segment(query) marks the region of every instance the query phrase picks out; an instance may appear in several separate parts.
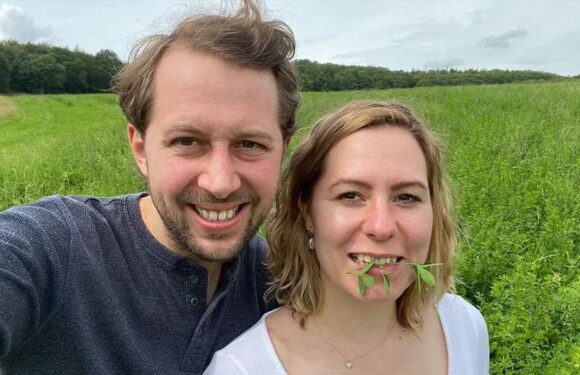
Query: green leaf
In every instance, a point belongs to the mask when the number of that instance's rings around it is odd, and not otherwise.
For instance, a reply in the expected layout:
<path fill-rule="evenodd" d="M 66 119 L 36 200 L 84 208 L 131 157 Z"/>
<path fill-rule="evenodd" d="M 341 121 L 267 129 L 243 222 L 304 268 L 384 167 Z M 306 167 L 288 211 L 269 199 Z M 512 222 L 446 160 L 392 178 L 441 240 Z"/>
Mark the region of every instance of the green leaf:
<path fill-rule="evenodd" d="M 368 288 L 372 287 L 374 285 L 375 281 L 374 277 L 371 276 L 366 274 L 361 274 L 360 277 L 364 285 Z"/>
<path fill-rule="evenodd" d="M 380 258 L 375 261 L 376 265 L 385 265 L 387 262 L 388 261 L 387 258 Z"/>
<path fill-rule="evenodd" d="M 416 289 L 420 290 L 421 288 L 421 278 L 419 272 L 419 267 L 422 265 L 415 263 L 411 263 L 410 265 L 413 267 L 416 275 L 415 281 L 415 285 Z"/>
<path fill-rule="evenodd" d="M 358 282 L 359 294 L 362 296 L 364 296 L 366 292 L 367 288 L 362 280 L 362 276 L 361 278 L 359 274 Z"/>
<path fill-rule="evenodd" d="M 382 274 L 383 282 L 383 287 L 386 295 L 387 293 L 387 296 L 390 292 L 390 282 L 388 274 L 384 273 Z"/>
<path fill-rule="evenodd" d="M 361 269 L 361 274 L 365 274 L 375 265 L 375 261 L 373 260 L 369 261 L 371 262 L 365 263 L 365 266 Z"/>
<path fill-rule="evenodd" d="M 428 270 L 424 267 L 420 266 L 417 266 L 416 271 L 417 269 L 418 276 L 422 281 L 431 286 L 435 286 L 436 285 L 436 281 L 434 275 Z"/>
<path fill-rule="evenodd" d="M 375 278 L 367 273 L 373 266 L 386 264 L 386 260 L 377 259 L 379 260 L 372 260 L 369 262 L 365 262 L 363 266 L 347 272 L 347 274 L 352 274 L 357 276 L 358 280 L 358 287 L 360 295 L 364 296 L 367 290 L 375 284 Z M 384 273 L 382 274 L 383 282 L 383 287 L 386 294 L 390 294 L 390 280 L 388 274 Z M 420 287 L 420 277 L 417 270 L 418 264 L 408 263 L 416 268 L 417 278 L 418 287 Z"/>

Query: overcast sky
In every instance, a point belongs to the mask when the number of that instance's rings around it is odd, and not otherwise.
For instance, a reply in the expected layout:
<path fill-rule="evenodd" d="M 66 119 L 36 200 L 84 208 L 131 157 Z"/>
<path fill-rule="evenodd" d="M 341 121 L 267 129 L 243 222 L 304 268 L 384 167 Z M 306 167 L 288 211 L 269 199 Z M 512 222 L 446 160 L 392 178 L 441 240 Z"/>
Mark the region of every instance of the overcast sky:
<path fill-rule="evenodd" d="M 565 75 L 580 75 L 580 1 L 552 0 L 509 1 L 505 0 L 420 1 L 352 0 L 264 0 L 269 16 L 284 20 L 294 30 L 297 40 L 297 58 L 342 64 L 383 66 L 395 70 L 454 68 L 502 69 L 547 71 Z M 131 46 L 136 40 L 147 34 L 167 31 L 172 23 L 184 13 L 210 7 L 220 1 L 213 0 L 197 0 L 191 1 L 161 0 L 0 0 L 0 39 L 14 39 L 21 42 L 44 42 L 94 53 L 102 49 L 112 49 L 125 61 Z"/>

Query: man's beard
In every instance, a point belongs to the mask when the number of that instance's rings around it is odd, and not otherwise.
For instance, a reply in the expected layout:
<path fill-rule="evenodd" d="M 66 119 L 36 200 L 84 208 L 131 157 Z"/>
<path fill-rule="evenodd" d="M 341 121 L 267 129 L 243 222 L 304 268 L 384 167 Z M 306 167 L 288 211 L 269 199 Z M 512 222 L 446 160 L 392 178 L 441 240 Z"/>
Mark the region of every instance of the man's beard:
<path fill-rule="evenodd" d="M 236 257 L 247 245 L 253 236 L 254 236 L 267 215 L 267 211 L 263 212 L 257 212 L 258 204 L 260 200 L 257 194 L 252 191 L 234 193 L 225 199 L 219 199 L 207 192 L 197 193 L 183 193 L 176 197 L 176 201 L 177 207 L 182 207 L 203 203 L 212 203 L 245 202 L 250 205 L 249 219 L 247 224 L 238 235 L 239 237 L 233 246 L 228 249 L 221 249 L 218 251 L 212 251 L 203 248 L 197 238 L 198 235 L 192 232 L 191 227 L 184 216 L 178 211 L 173 211 L 168 208 L 163 199 L 152 191 L 151 194 L 152 201 L 158 212 L 165 226 L 166 231 L 172 241 L 183 250 L 197 259 L 208 262 L 221 262 L 228 261 Z M 203 233 L 204 239 L 217 240 L 227 237 L 227 234 L 213 233 Z"/>

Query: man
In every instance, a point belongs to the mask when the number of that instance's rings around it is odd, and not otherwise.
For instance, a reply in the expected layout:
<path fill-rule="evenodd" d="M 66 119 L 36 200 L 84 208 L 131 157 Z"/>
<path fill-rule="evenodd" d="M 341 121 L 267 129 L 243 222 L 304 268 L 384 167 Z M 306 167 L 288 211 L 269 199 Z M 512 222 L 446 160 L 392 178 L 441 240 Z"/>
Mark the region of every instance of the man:
<path fill-rule="evenodd" d="M 149 184 L 149 193 L 110 198 L 78 197 L 50 197 L 31 204 L 10 209 L 0 215 L 0 362 L 3 373 L 74 374 L 161 374 L 202 373 L 214 353 L 252 325 L 268 308 L 262 299 L 267 276 L 263 263 L 267 245 L 254 234 L 269 210 L 275 194 L 283 155 L 294 128 L 298 101 L 297 76 L 289 60 L 294 54 L 294 39 L 288 27 L 279 21 L 263 21 L 256 5 L 247 0 L 234 15 L 201 16 L 184 19 L 169 36 L 150 36 L 138 48 L 134 60 L 120 72 L 115 81 L 122 108 L 128 119 L 128 138 L 137 166 Z"/>

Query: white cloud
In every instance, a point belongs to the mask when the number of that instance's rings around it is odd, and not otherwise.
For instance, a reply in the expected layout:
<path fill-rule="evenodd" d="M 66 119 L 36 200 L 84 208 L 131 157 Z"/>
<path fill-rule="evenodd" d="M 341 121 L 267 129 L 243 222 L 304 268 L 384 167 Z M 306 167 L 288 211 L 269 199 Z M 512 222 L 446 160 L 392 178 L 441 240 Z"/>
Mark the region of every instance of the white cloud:
<path fill-rule="evenodd" d="M 20 42 L 34 42 L 38 41 L 42 38 L 50 36 L 52 32 L 51 27 L 44 28 L 36 27 L 32 18 L 26 15 L 22 9 L 16 6 L 9 4 L 0 4 L 0 39 L 13 39 Z"/>
<path fill-rule="evenodd" d="M 269 15 L 287 22 L 295 33 L 297 41 L 297 58 L 344 64 L 381 66 L 396 70 L 456 68 L 465 69 L 530 69 L 556 72 L 560 74 L 575 75 L 580 73 L 580 25 L 578 18 L 580 11 L 580 1 L 480 0 L 263 0 Z M 208 8 L 220 1 L 213 0 L 16 0 L 20 10 L 13 6 L 2 6 L 0 13 L 0 36 L 16 38 L 22 41 L 37 38 L 55 45 L 81 49 L 93 53 L 105 48 L 114 50 L 122 59 L 126 58 L 130 47 L 137 39 L 148 34 L 167 31 L 169 27 L 181 14 Z"/>
<path fill-rule="evenodd" d="M 558 1 L 553 3 L 546 1 L 410 1 L 403 3 L 396 1 L 383 1 L 384 8 L 366 12 L 364 17 L 356 13 L 339 14 L 335 19 L 340 31 L 335 31 L 335 38 L 318 41 L 318 49 L 311 49 L 300 57 L 343 64 L 383 66 L 395 70 L 460 68 L 458 69 L 527 69 L 547 71 L 568 75 L 580 74 L 579 66 L 576 62 L 580 60 L 580 24 L 576 21 L 580 10 L 580 1 Z M 343 23 L 340 17 L 356 18 L 358 26 L 352 27 L 347 23 Z M 297 24 L 304 34 L 308 33 L 310 22 Z M 313 13 L 310 19 L 320 19 L 322 15 Z M 325 30 L 330 33 L 333 29 L 329 27 Z M 300 50 L 301 43 L 300 38 L 298 44 Z"/>
<path fill-rule="evenodd" d="M 448 57 L 444 58 L 432 60 L 428 60 L 424 65 L 424 69 L 429 70 L 448 69 L 457 68 L 461 68 L 464 63 L 465 63 L 464 59 L 455 57 Z"/>
<path fill-rule="evenodd" d="M 514 39 L 518 39 L 525 38 L 528 34 L 526 30 L 519 28 L 521 29 L 511 30 L 500 35 L 498 35 L 487 37 L 481 40 L 480 43 L 484 48 L 499 49 L 506 49 L 511 47 L 511 43 Z"/>

